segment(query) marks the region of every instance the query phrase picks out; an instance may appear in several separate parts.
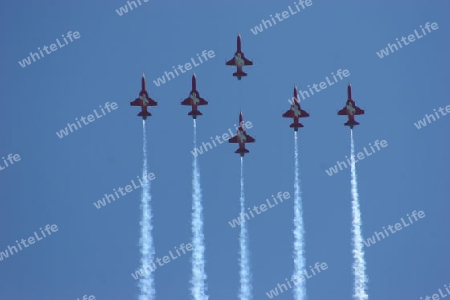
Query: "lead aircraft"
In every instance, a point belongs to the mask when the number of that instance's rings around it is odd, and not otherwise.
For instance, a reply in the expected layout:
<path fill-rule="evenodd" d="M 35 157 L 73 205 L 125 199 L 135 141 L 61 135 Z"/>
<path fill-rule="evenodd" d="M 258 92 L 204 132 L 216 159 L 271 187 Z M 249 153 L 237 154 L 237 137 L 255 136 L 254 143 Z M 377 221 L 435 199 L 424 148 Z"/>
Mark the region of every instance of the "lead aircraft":
<path fill-rule="evenodd" d="M 247 76 L 247 73 L 243 72 L 243 66 L 246 66 L 253 65 L 253 62 L 245 58 L 244 54 L 241 50 L 241 38 L 240 34 L 238 34 L 237 41 L 237 50 L 233 58 L 225 63 L 227 64 L 225 65 L 231 66 L 235 66 L 237 67 L 237 71 L 231 75 L 237 77 L 238 80 L 241 80 L 242 77 Z"/>

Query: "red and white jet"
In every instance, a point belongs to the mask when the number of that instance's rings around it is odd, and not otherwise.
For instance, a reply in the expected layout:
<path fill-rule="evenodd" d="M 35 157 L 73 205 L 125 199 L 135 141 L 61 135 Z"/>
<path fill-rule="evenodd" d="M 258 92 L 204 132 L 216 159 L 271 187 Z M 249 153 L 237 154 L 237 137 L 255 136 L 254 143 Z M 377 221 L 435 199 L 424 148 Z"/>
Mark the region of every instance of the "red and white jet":
<path fill-rule="evenodd" d="M 146 120 L 147 116 L 151 116 L 151 113 L 147 111 L 147 107 L 150 106 L 157 106 L 157 102 L 148 96 L 146 89 L 145 75 L 143 73 L 141 82 L 142 88 L 139 94 L 139 98 L 135 99 L 134 101 L 130 102 L 130 106 L 141 106 L 142 110 L 141 111 L 137 116 L 139 116 L 143 118 L 143 120 Z"/>
<path fill-rule="evenodd" d="M 244 153 L 250 153 L 248 152 L 250 151 L 245 148 L 245 143 L 254 143 L 255 139 L 247 134 L 245 130 L 243 118 L 242 111 L 240 111 L 239 120 L 239 126 L 237 130 L 237 134 L 233 137 L 229 139 L 229 143 L 239 143 L 239 147 L 235 152 L 235 153 L 239 153 L 242 157 L 246 154 Z"/>
<path fill-rule="evenodd" d="M 348 121 L 343 125 L 348 126 L 349 126 L 352 130 L 354 126 L 361 124 L 357 122 L 356 122 L 354 118 L 355 115 L 360 115 L 364 114 L 364 110 L 361 109 L 355 105 L 355 101 L 352 99 L 351 90 L 351 85 L 349 82 L 348 87 L 348 99 L 346 103 L 346 105 L 342 110 L 338 111 L 338 115 L 347 115 L 348 117 Z"/>
<path fill-rule="evenodd" d="M 243 72 L 243 66 L 253 65 L 253 62 L 245 58 L 244 54 L 241 50 L 241 38 L 240 34 L 238 34 L 237 41 L 237 50 L 234 57 L 226 63 L 226 65 L 231 66 L 236 66 L 237 68 L 237 72 L 233 73 L 233 76 L 236 76 L 239 81 L 243 76 L 247 76 L 247 73 Z"/>
<path fill-rule="evenodd" d="M 298 87 L 294 86 L 294 100 L 292 104 L 290 109 L 283 114 L 282 116 L 288 118 L 293 118 L 295 122 L 290 125 L 290 128 L 294 128 L 295 131 L 298 131 L 298 128 L 305 127 L 300 123 L 299 122 L 299 118 L 305 117 L 309 117 L 310 115 L 305 111 L 301 109 L 298 99 L 298 95 L 297 88 Z"/>
<path fill-rule="evenodd" d="M 192 77 L 192 89 L 190 93 L 190 97 L 181 102 L 181 105 L 190 105 L 192 106 L 192 110 L 187 114 L 190 115 L 195 119 L 196 119 L 198 115 L 202 115 L 202 114 L 198 109 L 198 105 L 207 105 L 208 103 L 205 99 L 201 98 L 198 91 L 196 89 L 196 77 L 195 72 Z"/>

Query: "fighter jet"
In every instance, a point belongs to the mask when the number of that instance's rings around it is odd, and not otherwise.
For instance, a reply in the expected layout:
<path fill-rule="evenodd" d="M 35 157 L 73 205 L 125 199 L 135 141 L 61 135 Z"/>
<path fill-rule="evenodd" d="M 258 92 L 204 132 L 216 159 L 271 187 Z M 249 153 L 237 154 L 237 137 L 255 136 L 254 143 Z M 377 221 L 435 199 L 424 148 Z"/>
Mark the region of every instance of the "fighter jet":
<path fill-rule="evenodd" d="M 298 101 L 298 95 L 297 88 L 298 87 L 294 86 L 294 98 L 293 96 L 294 101 L 292 103 L 291 108 L 282 115 L 284 117 L 289 118 L 293 118 L 294 122 L 290 125 L 290 128 L 294 128 L 295 131 L 298 131 L 298 128 L 305 127 L 300 123 L 299 122 L 299 118 L 305 117 L 309 117 L 310 116 L 306 111 L 302 110 Z"/>
<path fill-rule="evenodd" d="M 246 134 L 243 119 L 242 111 L 240 111 L 239 120 L 239 126 L 237 130 L 237 134 L 233 137 L 229 139 L 229 143 L 239 143 L 239 147 L 235 152 L 235 153 L 239 153 L 242 157 L 246 154 L 244 153 L 250 153 L 248 152 L 250 151 L 245 148 L 245 143 L 251 143 L 256 142 L 254 138 Z"/>
<path fill-rule="evenodd" d="M 192 89 L 190 93 L 190 97 L 181 102 L 181 105 L 190 105 L 192 106 L 192 110 L 187 114 L 190 115 L 195 119 L 196 119 L 198 115 L 202 115 L 202 114 L 198 109 L 198 105 L 207 105 L 208 103 L 207 101 L 200 97 L 199 93 L 196 89 L 196 77 L 195 72 L 192 77 Z"/>
<path fill-rule="evenodd" d="M 344 108 L 338 111 L 338 115 L 347 115 L 348 117 L 348 122 L 344 123 L 345 126 L 349 126 L 352 130 L 354 126 L 361 124 L 357 122 L 356 122 L 354 118 L 355 115 L 360 115 L 364 114 L 364 110 L 361 109 L 355 105 L 355 102 L 352 98 L 351 91 L 351 83 L 349 83 L 348 86 L 348 99 Z"/>
<path fill-rule="evenodd" d="M 247 73 L 243 72 L 242 67 L 243 69 L 243 66 L 253 65 L 253 62 L 245 58 L 244 54 L 241 50 L 241 38 L 240 34 L 238 34 L 237 41 L 237 50 L 233 58 L 225 63 L 227 64 L 225 65 L 232 66 L 236 66 L 237 68 L 237 72 L 233 73 L 232 77 L 233 76 L 237 77 L 238 80 L 241 80 L 242 77 L 247 76 Z"/>
<path fill-rule="evenodd" d="M 151 114 L 151 113 L 147 111 L 147 107 L 150 106 L 157 106 L 157 102 L 150 98 L 147 93 L 145 85 L 146 85 L 145 79 L 145 75 L 143 73 L 141 82 L 142 88 L 139 94 L 139 98 L 135 99 L 134 101 L 130 102 L 130 106 L 141 106 L 142 110 L 141 111 L 137 116 L 139 116 L 143 118 L 145 121 L 147 117 L 152 115 Z"/>

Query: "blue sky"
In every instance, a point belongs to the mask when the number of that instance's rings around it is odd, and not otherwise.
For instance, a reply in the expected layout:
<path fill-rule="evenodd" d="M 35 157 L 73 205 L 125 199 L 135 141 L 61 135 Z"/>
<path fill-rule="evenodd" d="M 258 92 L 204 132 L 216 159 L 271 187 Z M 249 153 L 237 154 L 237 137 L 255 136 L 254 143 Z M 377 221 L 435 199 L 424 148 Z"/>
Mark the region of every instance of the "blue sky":
<path fill-rule="evenodd" d="M 336 114 L 345 104 L 347 82 L 352 81 L 355 103 L 365 111 L 354 131 L 357 152 L 378 140 L 386 140 L 389 146 L 357 163 L 364 238 L 368 238 L 384 226 L 393 225 L 415 210 L 425 212 L 425 218 L 365 249 L 370 299 L 416 299 L 431 295 L 450 282 L 449 270 L 448 171 L 450 166 L 448 137 L 450 117 L 446 115 L 418 130 L 413 124 L 438 108 L 450 105 L 448 65 L 449 4 L 444 1 L 374 1 L 315 1 L 303 11 L 254 36 L 250 29 L 294 4 L 290 1 L 211 2 L 149 1 L 119 17 L 115 10 L 127 4 L 124 0 L 41 3 L 26 1 L 0 3 L 2 48 L 0 57 L 2 82 L 0 110 L 1 134 L 0 157 L 19 153 L 21 160 L 1 171 L 0 252 L 48 224 L 57 224 L 58 231 L 0 262 L 0 299 L 75 299 L 92 294 L 98 299 L 135 299 L 139 289 L 130 274 L 139 267 L 139 189 L 98 210 L 92 203 L 141 175 L 142 127 L 137 108 L 128 106 L 139 94 L 141 73 L 145 71 L 149 95 L 159 102 L 147 122 L 149 169 L 156 177 L 152 182 L 153 234 L 157 257 L 162 257 L 175 247 L 191 242 L 192 120 L 180 102 L 189 95 L 192 71 L 196 71 L 198 91 L 209 103 L 198 120 L 198 142 L 205 142 L 234 128 L 240 108 L 253 127 L 247 132 L 256 139 L 244 161 L 247 206 L 259 205 L 279 191 L 293 193 L 294 168 L 293 131 L 281 114 L 288 109 L 294 83 L 301 89 L 321 81 L 339 69 L 348 69 L 351 75 L 300 103 L 310 115 L 300 130 L 300 155 L 307 265 L 325 261 L 329 269 L 307 281 L 308 299 L 351 299 L 353 286 L 351 243 L 350 169 L 328 176 L 325 171 L 350 154 L 350 130 L 342 125 L 347 119 Z M 238 230 L 227 224 L 239 214 L 239 156 L 234 153 L 236 145 L 223 144 L 199 156 L 203 194 L 208 294 L 212 300 L 235 299 L 239 288 Z M 249 221 L 253 299 L 268 299 L 266 293 L 292 275 L 293 197 Z M 157 299 L 189 299 L 190 255 L 184 255 L 155 271 Z M 204 50 L 214 50 L 215 57 L 157 88 L 152 82 L 178 64 L 185 64 Z M 440 28 L 380 60 L 376 53 L 397 39 L 413 33 L 428 22 L 436 22 Z M 117 102 L 118 108 L 63 138 L 54 134 L 82 116 L 87 116 L 107 102 Z M 240 83 L 231 75 L 235 70 L 224 65 L 235 53 L 237 32 L 242 34 L 242 46 L 246 57 L 254 62 Z M 23 68 L 18 63 L 40 47 L 49 46 L 69 31 L 78 31 L 81 37 Z M 294 299 L 290 290 L 275 299 Z"/>

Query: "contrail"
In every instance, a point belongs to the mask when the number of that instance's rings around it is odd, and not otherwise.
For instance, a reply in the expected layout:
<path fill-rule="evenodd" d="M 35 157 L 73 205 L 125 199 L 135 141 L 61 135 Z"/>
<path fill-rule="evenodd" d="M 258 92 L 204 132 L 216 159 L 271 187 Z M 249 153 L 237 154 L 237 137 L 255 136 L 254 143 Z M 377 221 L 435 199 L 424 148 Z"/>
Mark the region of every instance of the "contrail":
<path fill-rule="evenodd" d="M 143 164 L 142 177 L 143 181 L 142 190 L 141 205 L 142 213 L 140 225 L 141 225 L 140 249 L 141 255 L 141 266 L 150 266 L 154 258 L 155 252 L 152 235 L 152 230 L 153 228 L 151 222 L 152 216 L 150 202 L 151 204 L 150 184 L 150 180 L 148 180 L 147 171 L 147 147 L 145 119 L 143 122 Z M 153 272 L 145 272 L 139 282 L 140 292 L 139 300 L 155 300 L 155 295 Z"/>
<path fill-rule="evenodd" d="M 352 204 L 352 211 L 353 219 L 352 223 L 353 227 L 353 247 L 354 245 L 353 253 L 354 261 L 353 266 L 353 270 L 355 278 L 354 285 L 354 297 L 358 300 L 364 300 L 368 299 L 368 295 L 366 292 L 367 278 L 365 272 L 365 264 L 363 246 L 363 241 L 361 229 L 362 225 L 359 204 L 359 197 L 357 189 L 357 181 L 355 163 L 355 154 L 354 147 L 353 130 L 351 130 L 351 182 Z"/>
<path fill-rule="evenodd" d="M 293 232 L 295 237 L 294 244 L 294 272 L 293 277 L 297 279 L 301 278 L 305 265 L 304 240 L 304 232 L 303 217 L 302 202 L 300 186 L 299 172 L 299 162 L 298 139 L 297 131 L 295 131 L 295 170 L 294 193 L 294 201 L 295 199 L 294 210 L 295 214 L 294 221 L 294 225 L 295 227 Z M 294 293 L 294 299 L 299 300 L 304 300 L 306 296 L 306 285 L 305 281 L 301 281 L 295 286 Z"/>
<path fill-rule="evenodd" d="M 252 288 L 250 281 L 250 272 L 249 259 L 248 240 L 246 224 L 244 220 L 245 208 L 244 185 L 244 170 L 243 157 L 241 157 L 241 165 L 240 188 L 240 197 L 241 219 L 240 244 L 240 284 L 241 284 L 239 296 L 241 300 L 252 300 L 251 294 Z"/>
<path fill-rule="evenodd" d="M 200 173 L 197 158 L 197 156 L 194 156 L 193 165 L 193 178 L 192 183 L 193 187 L 192 220 L 193 248 L 192 265 L 191 293 L 195 300 L 206 300 L 209 298 L 206 294 L 207 288 L 205 283 L 206 279 L 204 252 L 205 251 L 203 227 L 203 217 L 202 213 L 203 209 L 202 204 L 202 198 L 200 182 Z M 196 121 L 194 118 L 193 123 L 193 137 L 194 149 L 197 149 L 197 142 Z"/>

